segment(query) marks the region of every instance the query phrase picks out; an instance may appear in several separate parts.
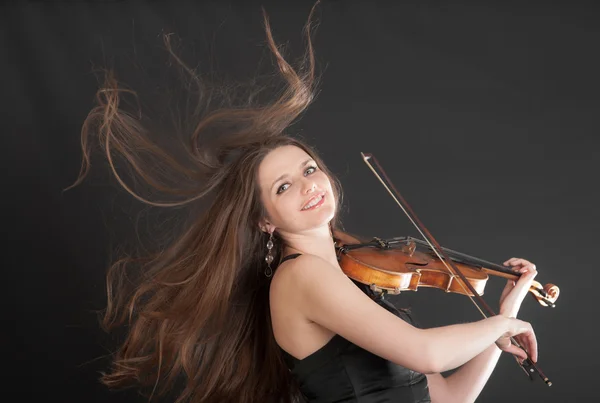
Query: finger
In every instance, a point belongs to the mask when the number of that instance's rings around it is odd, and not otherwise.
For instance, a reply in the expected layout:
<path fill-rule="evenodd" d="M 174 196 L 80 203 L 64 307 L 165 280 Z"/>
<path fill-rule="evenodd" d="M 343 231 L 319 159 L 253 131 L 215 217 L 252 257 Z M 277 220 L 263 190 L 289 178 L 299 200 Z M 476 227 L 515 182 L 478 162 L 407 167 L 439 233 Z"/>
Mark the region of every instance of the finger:
<path fill-rule="evenodd" d="M 530 271 L 537 271 L 536 265 L 532 263 L 530 263 L 520 267 L 515 267 L 514 270 L 519 272 L 524 273 Z"/>
<path fill-rule="evenodd" d="M 537 339 L 533 330 L 529 330 L 528 332 L 522 333 L 514 337 L 516 340 L 529 356 L 533 362 L 537 362 L 538 358 L 538 350 Z"/>
<path fill-rule="evenodd" d="M 512 344 L 511 344 L 502 349 L 506 352 L 515 355 L 519 358 L 521 362 L 527 358 L 527 353 L 520 348 Z"/>
<path fill-rule="evenodd" d="M 518 265 L 523 265 L 532 264 L 528 260 L 520 258 L 517 258 L 513 257 L 505 262 L 505 265 L 517 266 Z"/>
<path fill-rule="evenodd" d="M 518 334 L 520 335 L 513 336 L 517 343 L 517 347 L 519 347 L 523 350 L 524 350 L 527 355 L 529 351 L 528 341 L 527 339 L 522 337 L 524 335 L 522 334 Z"/>
<path fill-rule="evenodd" d="M 537 340 L 535 335 L 533 331 L 526 333 L 522 337 L 526 340 L 525 344 L 530 357 L 533 362 L 537 362 L 538 358 L 538 351 Z"/>
<path fill-rule="evenodd" d="M 522 278 L 533 279 L 537 274 L 538 273 L 535 267 L 535 265 L 529 265 L 517 270 L 520 274 L 520 278 Z"/>
<path fill-rule="evenodd" d="M 518 258 L 512 257 L 514 258 L 511 258 L 505 261 L 503 264 L 508 266 L 509 265 L 510 265 L 512 261 L 516 260 Z"/>

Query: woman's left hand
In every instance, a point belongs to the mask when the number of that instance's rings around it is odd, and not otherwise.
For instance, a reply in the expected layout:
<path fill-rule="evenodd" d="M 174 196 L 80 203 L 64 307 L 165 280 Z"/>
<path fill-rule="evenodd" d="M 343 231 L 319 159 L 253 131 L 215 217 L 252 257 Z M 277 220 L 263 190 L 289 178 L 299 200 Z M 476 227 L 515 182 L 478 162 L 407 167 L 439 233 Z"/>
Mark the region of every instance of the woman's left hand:
<path fill-rule="evenodd" d="M 529 291 L 534 278 L 537 274 L 536 266 L 532 263 L 524 259 L 518 258 L 512 258 L 503 263 L 507 266 L 510 265 L 515 272 L 521 274 L 520 278 L 516 281 L 512 280 L 508 280 L 500 298 L 500 308 L 499 313 L 508 317 L 516 317 L 522 302 Z"/>

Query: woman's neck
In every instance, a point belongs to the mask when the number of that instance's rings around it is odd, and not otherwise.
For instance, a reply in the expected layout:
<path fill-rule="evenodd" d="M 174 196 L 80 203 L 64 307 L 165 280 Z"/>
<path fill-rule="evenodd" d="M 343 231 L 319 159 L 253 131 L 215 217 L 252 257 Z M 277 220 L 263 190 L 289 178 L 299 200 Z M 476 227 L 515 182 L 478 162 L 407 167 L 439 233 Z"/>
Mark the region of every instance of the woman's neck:
<path fill-rule="evenodd" d="M 323 236 L 306 238 L 297 238 L 288 240 L 284 242 L 283 255 L 284 256 L 297 253 L 304 254 L 309 254 L 317 256 L 327 261 L 336 267 L 340 267 L 338 261 L 333 238 L 328 234 L 327 236 Z"/>

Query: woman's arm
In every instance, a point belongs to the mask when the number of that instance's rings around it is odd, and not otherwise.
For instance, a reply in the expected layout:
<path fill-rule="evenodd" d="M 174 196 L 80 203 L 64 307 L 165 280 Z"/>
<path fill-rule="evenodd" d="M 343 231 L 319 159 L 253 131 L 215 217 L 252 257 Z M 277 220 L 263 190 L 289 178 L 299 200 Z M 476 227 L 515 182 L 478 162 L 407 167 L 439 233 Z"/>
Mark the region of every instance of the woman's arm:
<path fill-rule="evenodd" d="M 481 392 L 487 382 L 493 371 L 501 354 L 501 350 L 494 345 L 492 345 L 445 379 L 441 374 L 426 374 L 429 387 L 432 403 L 467 403 L 474 402 Z"/>
<path fill-rule="evenodd" d="M 440 327 L 431 329 L 419 329 L 409 324 L 377 304 L 361 291 L 340 269 L 317 257 L 308 255 L 302 255 L 289 264 L 279 281 L 290 282 L 286 289 L 291 290 L 290 301 L 296 305 L 306 318 L 338 334 L 366 350 L 395 363 L 425 374 L 438 373 L 461 366 L 481 353 L 502 336 L 526 333 L 533 334 L 530 324 L 500 315 L 470 323 Z"/>
<path fill-rule="evenodd" d="M 496 350 L 500 351 L 493 343 L 507 332 L 512 332 L 509 328 L 509 323 L 510 319 L 500 315 L 475 322 L 455 325 L 426 329 L 425 332 L 427 339 L 423 340 L 429 344 L 433 350 L 431 353 L 434 358 L 436 372 L 439 373 L 454 369 L 468 362 L 468 365 L 478 358 L 483 352 L 492 347 Z M 482 369 L 483 365 L 486 364 L 486 360 L 477 360 L 476 365 L 476 369 Z"/>
<path fill-rule="evenodd" d="M 467 403 L 474 402 L 487 382 L 493 371 L 502 352 L 497 346 L 491 346 L 482 353 L 478 355 L 451 375 L 445 378 L 440 374 L 428 374 L 427 376 L 432 403 Z M 516 317 L 522 302 L 530 287 L 533 280 L 537 274 L 536 266 L 527 260 L 513 258 L 504 263 L 514 265 L 513 270 L 522 274 L 520 278 L 516 283 L 509 280 L 500 298 L 500 314 L 512 317 Z M 532 353 L 532 360 L 537 360 L 537 350 Z"/>

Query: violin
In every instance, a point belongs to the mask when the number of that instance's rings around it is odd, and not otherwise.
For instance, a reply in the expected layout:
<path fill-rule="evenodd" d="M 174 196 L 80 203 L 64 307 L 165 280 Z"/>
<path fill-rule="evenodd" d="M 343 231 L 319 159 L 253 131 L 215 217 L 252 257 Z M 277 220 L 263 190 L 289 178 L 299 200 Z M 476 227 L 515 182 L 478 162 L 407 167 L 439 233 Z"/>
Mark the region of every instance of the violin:
<path fill-rule="evenodd" d="M 340 230 L 332 230 L 340 266 L 347 276 L 363 284 L 370 286 L 371 290 L 381 295 L 390 294 L 394 295 L 404 291 L 417 291 L 419 287 L 428 287 L 440 289 L 452 293 L 473 296 L 473 294 L 464 284 L 460 284 L 461 279 L 450 271 L 435 254 L 426 242 L 412 237 L 397 237 L 389 239 L 382 239 L 375 237 L 367 242 Z M 493 263 L 446 248 L 442 248 L 459 269 L 478 295 L 483 295 L 490 274 L 516 281 L 521 275 L 504 266 Z M 538 281 L 533 281 L 529 293 L 543 306 L 554 307 L 560 291 L 556 285 L 549 283 L 543 286 Z"/>
<path fill-rule="evenodd" d="M 420 220 L 406 201 L 395 188 L 373 155 L 360 152 L 364 161 L 383 185 L 422 236 L 424 241 L 409 237 L 395 238 L 384 240 L 375 237 L 368 243 L 344 232 L 331 230 L 335 241 L 340 265 L 347 276 L 357 281 L 370 286 L 372 290 L 382 293 L 397 293 L 407 290 L 417 291 L 419 287 L 431 287 L 465 295 L 470 299 L 484 318 L 496 315 L 482 297 L 489 273 L 517 281 L 520 275 L 503 266 L 485 261 L 441 246 Z M 559 294 L 559 288 L 551 283 L 542 287 L 539 282 L 533 282 L 529 293 L 543 306 L 553 306 Z M 553 384 L 532 359 L 526 349 L 520 345 L 514 337 L 510 337 L 511 343 L 525 351 L 527 358 L 521 362 L 515 357 L 517 363 L 532 381 L 532 374 L 536 372 L 549 387 Z M 417 250 L 417 245 L 427 245 L 428 251 Z M 377 169 L 370 163 L 372 159 L 375 163 Z"/>

